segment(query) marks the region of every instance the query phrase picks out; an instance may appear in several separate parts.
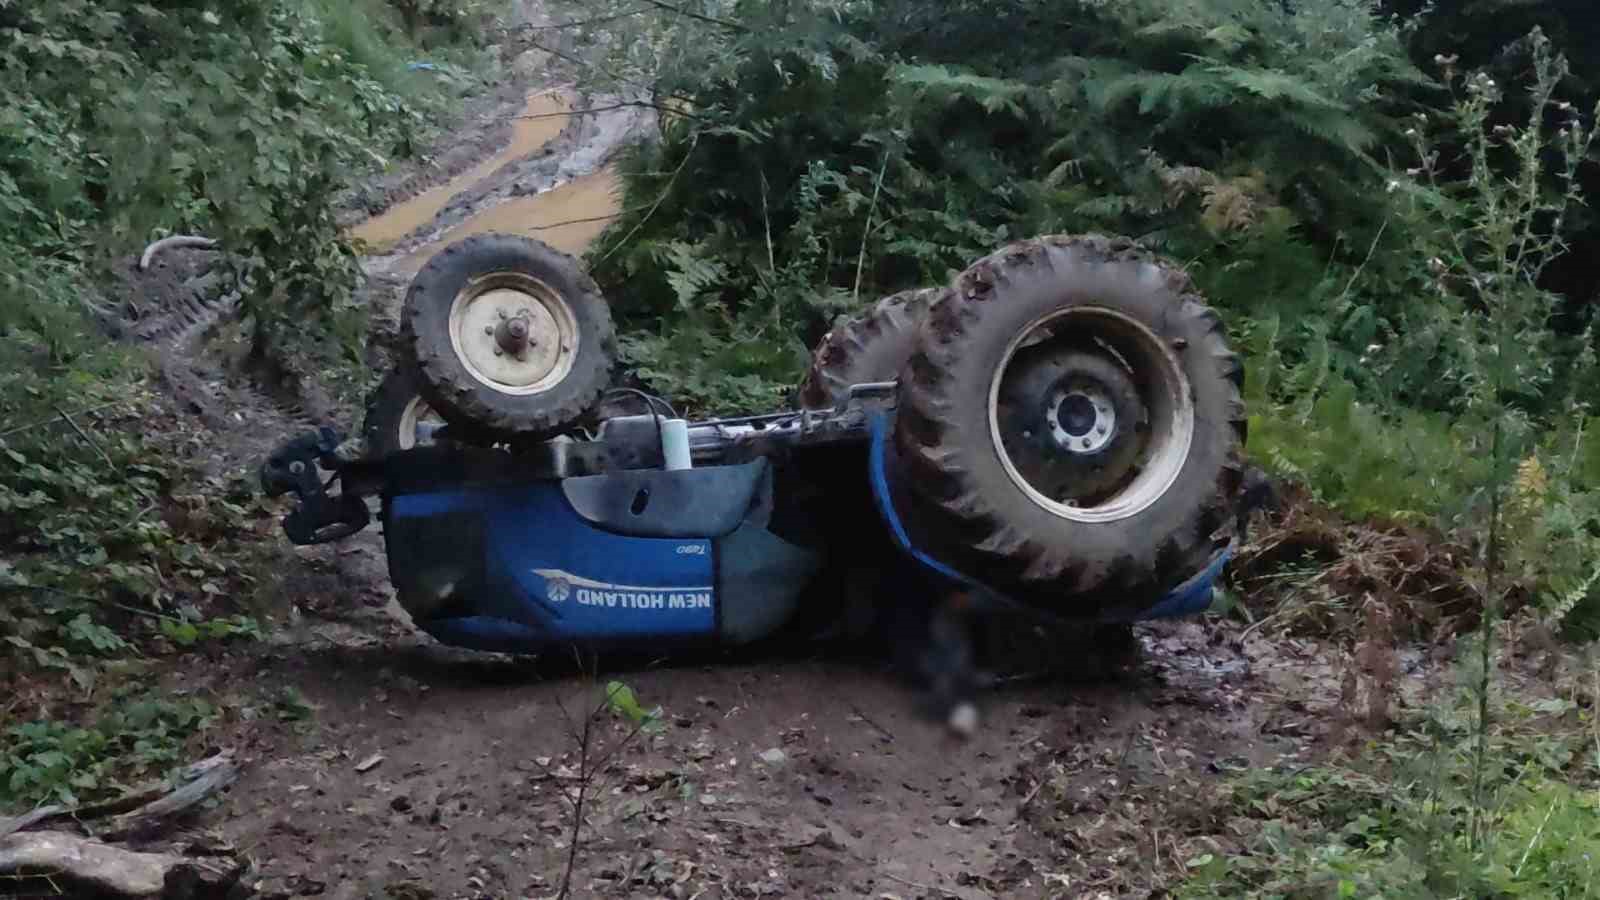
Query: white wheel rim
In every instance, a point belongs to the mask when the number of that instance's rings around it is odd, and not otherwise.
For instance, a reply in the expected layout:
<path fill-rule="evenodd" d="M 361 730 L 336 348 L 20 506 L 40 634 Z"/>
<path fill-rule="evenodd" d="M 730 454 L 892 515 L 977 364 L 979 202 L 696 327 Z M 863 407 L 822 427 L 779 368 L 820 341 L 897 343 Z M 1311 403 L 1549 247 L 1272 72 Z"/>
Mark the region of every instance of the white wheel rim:
<path fill-rule="evenodd" d="M 420 396 L 414 398 L 407 404 L 400 417 L 397 438 L 397 444 L 400 450 L 410 450 L 423 443 L 431 444 L 431 441 L 420 441 L 418 437 L 419 426 L 427 419 L 439 419 L 429 405 Z"/>
<path fill-rule="evenodd" d="M 574 311 L 560 294 L 538 279 L 522 273 L 494 273 L 472 280 L 455 296 L 450 309 L 448 325 L 452 348 L 463 368 L 478 382 L 500 393 L 517 396 L 535 395 L 552 389 L 570 374 L 579 349 L 579 331 Z M 526 345 L 513 352 L 506 344 L 505 327 L 518 318 L 526 324 Z"/>
<path fill-rule="evenodd" d="M 1185 466 L 1194 437 L 1195 421 L 1194 399 L 1189 381 L 1172 349 L 1145 325 L 1113 309 L 1096 306 L 1077 306 L 1048 313 L 1031 322 L 1010 342 L 990 381 L 987 416 L 992 446 L 1009 478 L 1034 504 L 1063 519 L 1085 523 L 1106 523 L 1127 519 L 1148 509 L 1170 490 Z M 1150 368 L 1151 395 L 1143 399 L 1150 412 L 1151 426 L 1139 473 L 1115 494 L 1089 507 L 1064 503 L 1039 491 L 1018 469 L 1005 448 L 999 428 L 999 400 L 1004 377 L 1016 352 L 1024 346 L 1040 343 L 1033 334 L 1068 317 L 1081 321 L 1058 323 L 1074 337 L 1121 338 L 1135 364 Z"/>

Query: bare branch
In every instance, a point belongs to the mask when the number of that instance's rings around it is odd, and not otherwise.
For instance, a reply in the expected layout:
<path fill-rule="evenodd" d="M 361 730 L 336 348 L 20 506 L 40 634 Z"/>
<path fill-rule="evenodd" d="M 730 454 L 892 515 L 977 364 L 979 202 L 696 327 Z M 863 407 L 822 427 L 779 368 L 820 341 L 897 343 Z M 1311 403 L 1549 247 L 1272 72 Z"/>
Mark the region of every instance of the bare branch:
<path fill-rule="evenodd" d="M 603 262 L 629 241 L 650 219 L 663 202 L 675 183 L 678 176 L 683 170 L 697 145 L 698 139 L 698 133 L 691 140 L 690 146 L 685 152 L 683 158 L 672 173 L 667 183 L 651 205 L 645 215 L 615 244 L 599 257 L 598 262 Z"/>
<path fill-rule="evenodd" d="M 715 25 L 740 33 L 748 33 L 749 29 L 744 25 L 731 21 L 691 11 L 678 6 L 657 0 L 644 0 L 649 4 L 658 8 L 696 20 Z"/>
<path fill-rule="evenodd" d="M 577 116 L 626 108 L 645 108 L 699 121 L 709 121 L 704 117 L 673 107 L 640 100 L 634 100 L 588 107 L 581 109 L 547 113 L 525 114 L 514 115 L 505 118 L 520 120 L 533 120 Z"/>

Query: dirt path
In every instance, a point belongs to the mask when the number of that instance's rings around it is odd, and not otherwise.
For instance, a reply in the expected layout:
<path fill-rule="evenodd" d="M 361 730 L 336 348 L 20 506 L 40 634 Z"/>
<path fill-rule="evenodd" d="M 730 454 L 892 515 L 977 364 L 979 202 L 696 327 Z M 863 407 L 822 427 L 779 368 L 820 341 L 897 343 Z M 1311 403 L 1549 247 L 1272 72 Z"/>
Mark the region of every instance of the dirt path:
<path fill-rule="evenodd" d="M 1222 621 L 1141 627 L 1142 665 L 1112 682 L 1013 684 L 990 695 L 984 728 L 962 745 L 912 711 L 910 695 L 876 664 L 826 656 L 688 660 L 612 674 L 662 713 L 660 732 L 641 733 L 608 760 L 588 801 L 572 885 L 576 897 L 1146 897 L 1175 882 L 1189 857 L 1229 842 L 1226 823 L 1202 807 L 1205 794 L 1233 770 L 1308 754 L 1335 721 L 1343 657 L 1321 644 L 1235 640 L 1240 629 Z M 247 709 L 217 738 L 247 755 L 247 774 L 206 823 L 252 854 L 265 897 L 552 897 L 570 859 L 575 778 L 629 731 L 628 723 L 602 712 L 588 756 L 581 752 L 584 714 L 599 687 L 576 674 L 441 647 L 409 626 L 388 588 L 380 538 L 375 529 L 337 548 L 285 549 L 273 601 L 280 622 L 267 644 L 228 652 L 174 674 L 174 683 Z M 401 286 L 441 244 L 481 229 L 516 229 L 575 252 L 591 241 L 618 207 L 607 157 L 651 120 L 629 107 L 576 117 L 513 119 L 605 102 L 543 88 L 497 102 L 446 169 L 414 179 L 381 214 L 351 226 L 378 250 L 366 263 L 375 318 L 392 313 Z M 263 397 L 227 373 L 205 341 L 211 314 L 171 321 L 172 383 L 221 437 L 220 466 L 252 466 L 267 446 L 304 425 L 306 397 Z"/>
<path fill-rule="evenodd" d="M 1203 816 L 1171 822 L 1230 770 L 1297 758 L 1332 720 L 1338 668 L 1321 648 L 1216 644 L 1218 633 L 1190 622 L 1144 630 L 1145 666 L 1130 676 L 1103 684 L 1017 686 L 991 695 L 985 729 L 962 744 L 911 711 L 905 691 L 873 666 L 837 659 L 740 661 L 612 673 L 662 714 L 660 733 L 643 733 L 611 755 L 630 727 L 606 714 L 596 716 L 591 758 L 608 760 L 585 811 L 586 825 L 574 881 L 575 897 L 940 897 L 1144 896 L 1172 879 L 1184 860 L 1228 836 Z M 316 711 L 306 723 L 264 721 L 241 725 L 228 742 L 251 748 L 253 764 L 215 824 L 257 859 L 266 896 L 552 897 L 564 871 L 571 833 L 570 793 L 584 769 L 581 720 L 599 690 L 585 678 L 437 648 L 346 596 L 345 625 L 366 618 L 364 645 L 311 638 L 186 675 L 190 687 L 259 683 L 300 694 Z"/>

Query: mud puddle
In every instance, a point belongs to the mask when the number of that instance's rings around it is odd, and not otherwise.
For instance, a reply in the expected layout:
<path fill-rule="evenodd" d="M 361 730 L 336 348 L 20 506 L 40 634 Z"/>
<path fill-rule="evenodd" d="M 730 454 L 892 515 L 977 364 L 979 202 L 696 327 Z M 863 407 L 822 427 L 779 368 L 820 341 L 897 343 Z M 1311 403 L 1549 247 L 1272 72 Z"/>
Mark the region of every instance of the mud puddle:
<path fill-rule="evenodd" d="M 529 94 L 516 118 L 507 144 L 448 182 L 425 190 L 352 227 L 352 234 L 367 241 L 374 251 L 363 263 L 371 278 L 405 282 L 446 245 L 476 234 L 496 232 L 526 235 L 575 256 L 584 252 L 621 210 L 621 186 L 612 158 L 624 145 L 648 135 L 656 120 L 648 108 L 627 105 L 628 98 L 586 95 L 568 90 L 539 89 Z"/>
<path fill-rule="evenodd" d="M 543 242 L 565 253 L 581 255 L 605 229 L 620 211 L 620 185 L 614 171 L 610 168 L 573 180 L 538 195 L 516 197 L 486 207 L 442 236 L 438 241 L 418 247 L 391 269 L 393 275 L 412 276 L 443 247 L 472 235 L 493 232 L 523 235 Z"/>
<path fill-rule="evenodd" d="M 519 119 L 513 123 L 510 143 L 497 153 L 443 184 L 430 188 L 351 228 L 351 235 L 368 243 L 375 251 L 385 252 L 405 237 L 433 220 L 451 200 L 487 179 L 505 165 L 538 151 L 560 135 L 567 123 L 567 113 L 573 109 L 570 95 L 552 91 L 537 91 L 527 97 Z"/>

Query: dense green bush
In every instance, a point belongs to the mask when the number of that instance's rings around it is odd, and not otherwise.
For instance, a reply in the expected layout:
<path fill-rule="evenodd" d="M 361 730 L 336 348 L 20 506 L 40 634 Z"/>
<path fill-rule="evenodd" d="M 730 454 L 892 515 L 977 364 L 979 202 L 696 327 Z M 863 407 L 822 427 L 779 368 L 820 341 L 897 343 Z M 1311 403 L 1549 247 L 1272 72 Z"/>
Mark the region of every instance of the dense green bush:
<path fill-rule="evenodd" d="M 334 222 L 333 203 L 345 184 L 397 154 L 411 153 L 422 120 L 413 102 L 423 89 L 405 69 L 405 47 L 384 44 L 385 32 L 361 12 L 365 5 L 279 0 L 212 0 L 162 8 L 143 3 L 66 1 L 0 6 L 0 209 L 0 286 L 0 333 L 32 332 L 58 353 L 68 351 L 72 318 L 61 319 L 59 309 L 74 305 L 74 290 L 44 275 L 115 252 L 128 252 L 164 232 L 200 233 L 218 239 L 238 264 L 246 308 L 264 336 L 286 320 L 329 313 L 348 294 L 356 275 L 353 253 Z"/>
<path fill-rule="evenodd" d="M 938 281 L 1009 239 L 1045 232 L 1100 231 L 1133 235 L 1191 265 L 1211 298 L 1235 316 L 1279 317 L 1281 348 L 1292 362 L 1325 344 L 1336 372 L 1374 393 L 1381 387 L 1360 358 L 1367 345 L 1408 325 L 1405 297 L 1424 288 L 1427 274 L 1404 251 L 1410 240 L 1384 192 L 1387 151 L 1403 147 L 1404 115 L 1437 89 L 1406 57 L 1402 30 L 1358 0 L 1284 6 L 1236 0 L 1195 2 L 940 4 L 889 1 L 870 3 L 728 4 L 726 27 L 665 15 L 625 47 L 606 71 L 623 79 L 652 78 L 657 96 L 682 101 L 692 113 L 669 119 L 661 144 L 641 150 L 628 167 L 628 212 L 594 256 L 598 278 L 623 303 L 631 357 L 668 387 L 701 404 L 743 406 L 793 384 L 808 345 L 833 317 L 895 290 Z M 738 355 L 706 356 L 697 348 L 706 341 L 740 343 Z"/>
<path fill-rule="evenodd" d="M 20 3 L 0 1 L 0 693 L 34 674 L 60 675 L 86 696 L 106 689 L 100 674 L 159 640 L 171 647 L 258 633 L 244 606 L 254 549 L 241 525 L 262 513 L 245 485 L 189 463 L 214 452 L 203 429 L 185 427 L 151 390 L 147 358 L 110 342 L 90 313 L 111 312 L 101 273 L 166 233 L 197 233 L 218 239 L 234 267 L 259 346 L 284 334 L 320 342 L 343 311 L 357 275 L 353 248 L 334 222 L 335 204 L 352 182 L 408 152 L 445 99 L 436 77 L 406 70 L 418 53 L 391 10 L 374 2 L 336 3 L 325 0 L 192 0 L 166 4 L 89 0 Z M 155 734 L 111 720 L 99 730 L 42 722 L 0 736 L 0 802 L 31 800 L 107 784 L 94 773 L 113 771 L 108 758 Z M 449 60 L 456 50 L 434 46 L 429 54 Z"/>

